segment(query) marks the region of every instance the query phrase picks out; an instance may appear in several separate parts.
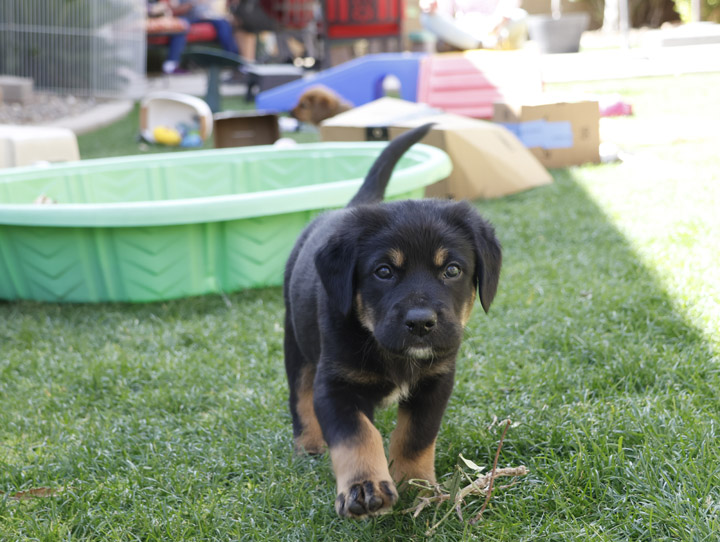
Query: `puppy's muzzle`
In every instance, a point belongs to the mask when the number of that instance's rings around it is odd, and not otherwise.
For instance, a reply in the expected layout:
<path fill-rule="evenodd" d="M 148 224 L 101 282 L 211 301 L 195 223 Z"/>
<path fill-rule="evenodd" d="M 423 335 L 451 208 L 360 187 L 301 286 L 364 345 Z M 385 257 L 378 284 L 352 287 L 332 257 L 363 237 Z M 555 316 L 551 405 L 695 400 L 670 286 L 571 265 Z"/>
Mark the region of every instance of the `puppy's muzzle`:
<path fill-rule="evenodd" d="M 438 321 L 437 313 L 431 309 L 427 308 L 412 308 L 406 314 L 404 323 L 407 331 L 413 335 L 420 337 L 424 337 L 435 329 Z"/>

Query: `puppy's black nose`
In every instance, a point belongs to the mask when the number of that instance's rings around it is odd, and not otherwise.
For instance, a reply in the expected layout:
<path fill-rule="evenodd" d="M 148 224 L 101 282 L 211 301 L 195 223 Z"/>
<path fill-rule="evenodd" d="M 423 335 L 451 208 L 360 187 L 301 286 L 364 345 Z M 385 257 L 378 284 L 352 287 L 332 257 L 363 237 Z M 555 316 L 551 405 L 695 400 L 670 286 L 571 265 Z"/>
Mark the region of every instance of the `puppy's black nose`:
<path fill-rule="evenodd" d="M 425 308 L 413 308 L 406 313 L 405 324 L 409 332 L 418 336 L 423 336 L 429 333 L 434 328 L 437 323 L 437 314 L 433 310 Z"/>

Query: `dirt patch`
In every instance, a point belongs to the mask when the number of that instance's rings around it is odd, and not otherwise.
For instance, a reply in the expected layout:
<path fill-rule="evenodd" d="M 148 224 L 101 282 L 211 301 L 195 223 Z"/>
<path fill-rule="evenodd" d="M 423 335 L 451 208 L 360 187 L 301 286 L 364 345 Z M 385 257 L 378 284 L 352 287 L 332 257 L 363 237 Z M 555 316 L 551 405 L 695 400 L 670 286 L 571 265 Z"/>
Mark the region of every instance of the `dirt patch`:
<path fill-rule="evenodd" d="M 102 103 L 107 103 L 107 99 L 90 97 L 60 96 L 55 94 L 35 92 L 25 104 L 15 103 L 0 103 L 0 124 L 37 124 L 48 123 L 62 118 L 75 116 L 83 113 Z"/>

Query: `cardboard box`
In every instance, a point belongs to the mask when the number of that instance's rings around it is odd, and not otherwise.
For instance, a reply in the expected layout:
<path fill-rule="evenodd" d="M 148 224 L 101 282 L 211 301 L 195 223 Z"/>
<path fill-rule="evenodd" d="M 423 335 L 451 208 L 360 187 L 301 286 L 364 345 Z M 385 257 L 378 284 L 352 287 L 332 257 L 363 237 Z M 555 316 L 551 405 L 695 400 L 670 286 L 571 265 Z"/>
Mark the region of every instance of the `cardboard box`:
<path fill-rule="evenodd" d="M 550 98 L 542 98 L 541 100 L 529 103 L 495 103 L 493 120 L 503 125 L 511 131 L 525 144 L 545 167 L 556 168 L 600 161 L 599 148 L 600 139 L 599 130 L 600 115 L 598 102 L 591 100 L 557 100 Z"/>
<path fill-rule="evenodd" d="M 552 178 L 537 160 L 514 135 L 504 128 L 493 123 L 445 113 L 429 106 L 385 97 L 324 121 L 319 128 L 323 141 L 351 141 L 388 140 L 414 127 L 430 122 L 438 123 L 422 141 L 447 151 L 453 163 L 453 171 L 449 177 L 428 187 L 425 195 L 432 197 L 465 199 L 492 198 L 514 193 L 552 182 Z"/>
<path fill-rule="evenodd" d="M 256 112 L 226 112 L 214 115 L 214 140 L 216 148 L 221 148 L 272 144 L 279 139 L 280 135 L 278 120 L 278 115 L 274 113 Z"/>

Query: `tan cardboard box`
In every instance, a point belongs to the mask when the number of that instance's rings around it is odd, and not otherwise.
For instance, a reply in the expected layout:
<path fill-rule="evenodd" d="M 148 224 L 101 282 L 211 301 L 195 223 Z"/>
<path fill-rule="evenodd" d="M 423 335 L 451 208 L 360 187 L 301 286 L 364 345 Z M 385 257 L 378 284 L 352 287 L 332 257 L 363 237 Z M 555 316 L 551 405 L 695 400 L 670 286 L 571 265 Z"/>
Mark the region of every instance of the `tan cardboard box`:
<path fill-rule="evenodd" d="M 465 199 L 492 198 L 514 193 L 552 182 L 552 178 L 546 170 L 519 140 L 506 129 L 493 123 L 445 113 L 426 105 L 385 97 L 322 122 L 320 129 L 321 136 L 324 141 L 351 141 L 388 140 L 409 129 L 428 122 L 437 123 L 422 142 L 441 148 L 448 153 L 453 163 L 453 171 L 448 178 L 426 188 L 426 195 L 432 197 Z"/>
<path fill-rule="evenodd" d="M 599 128 L 599 102 L 591 100 L 565 100 L 546 97 L 538 101 L 527 103 L 494 103 L 493 121 L 504 124 L 525 144 L 545 167 L 556 168 L 600 161 L 599 148 L 600 141 Z"/>

